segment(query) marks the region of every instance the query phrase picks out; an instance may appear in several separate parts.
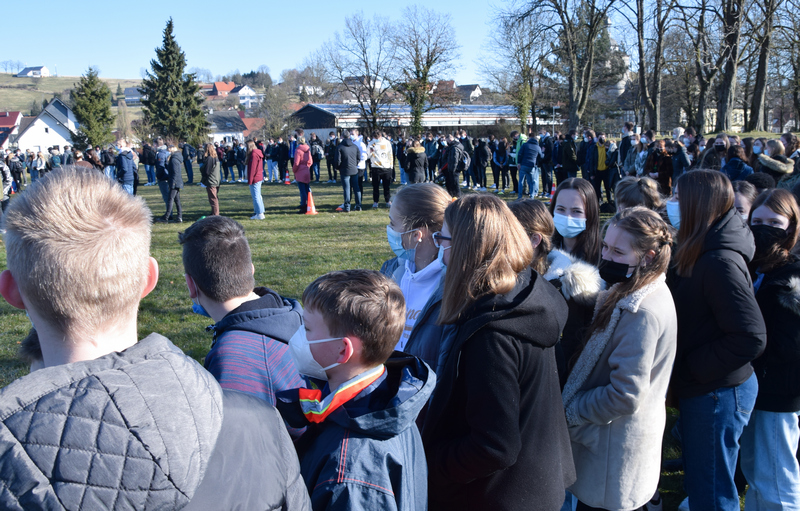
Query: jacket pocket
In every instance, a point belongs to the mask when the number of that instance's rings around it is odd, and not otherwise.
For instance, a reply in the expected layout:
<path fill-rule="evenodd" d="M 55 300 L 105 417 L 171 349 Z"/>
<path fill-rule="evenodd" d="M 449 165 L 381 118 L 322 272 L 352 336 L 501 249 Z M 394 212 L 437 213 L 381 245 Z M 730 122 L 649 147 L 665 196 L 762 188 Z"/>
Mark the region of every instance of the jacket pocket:
<path fill-rule="evenodd" d="M 571 441 L 578 444 L 582 445 L 592 453 L 596 453 L 600 442 L 600 429 L 597 425 L 590 423 L 586 423 L 578 426 L 570 426 L 568 429 Z"/>

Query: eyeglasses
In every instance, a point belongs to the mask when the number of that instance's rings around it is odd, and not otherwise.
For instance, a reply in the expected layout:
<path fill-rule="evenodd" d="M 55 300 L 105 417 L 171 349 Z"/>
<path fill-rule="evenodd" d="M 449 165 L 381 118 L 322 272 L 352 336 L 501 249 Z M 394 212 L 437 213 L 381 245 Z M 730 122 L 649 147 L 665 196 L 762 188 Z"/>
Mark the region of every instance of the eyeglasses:
<path fill-rule="evenodd" d="M 441 241 L 446 241 L 450 242 L 453 238 L 442 235 L 440 231 L 439 231 L 432 233 L 432 236 L 434 244 L 437 248 L 441 248 Z"/>

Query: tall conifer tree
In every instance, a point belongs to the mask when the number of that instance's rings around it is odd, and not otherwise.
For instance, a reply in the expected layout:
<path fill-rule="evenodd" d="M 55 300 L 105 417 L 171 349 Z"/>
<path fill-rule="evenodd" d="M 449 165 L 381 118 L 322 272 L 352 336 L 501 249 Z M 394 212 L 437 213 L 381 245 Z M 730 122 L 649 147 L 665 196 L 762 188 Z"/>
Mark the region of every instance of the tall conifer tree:
<path fill-rule="evenodd" d="M 84 150 L 88 147 L 107 144 L 113 141 L 112 129 L 115 118 L 111 111 L 111 91 L 107 84 L 98 78 L 98 69 L 90 66 L 86 74 L 80 77 L 79 82 L 71 93 L 71 97 L 73 104 L 73 111 L 79 124 L 79 128 L 73 137 L 73 143 L 79 150 Z"/>
<path fill-rule="evenodd" d="M 148 72 L 140 87 L 143 97 L 142 102 L 145 122 L 150 124 L 157 134 L 177 140 L 186 140 L 196 143 L 201 141 L 207 132 L 207 121 L 200 106 L 203 101 L 199 94 L 199 88 L 193 73 L 185 74 L 186 57 L 173 36 L 173 22 L 170 18 L 164 31 L 163 46 L 155 50 L 157 58 L 151 61 L 152 72 Z"/>

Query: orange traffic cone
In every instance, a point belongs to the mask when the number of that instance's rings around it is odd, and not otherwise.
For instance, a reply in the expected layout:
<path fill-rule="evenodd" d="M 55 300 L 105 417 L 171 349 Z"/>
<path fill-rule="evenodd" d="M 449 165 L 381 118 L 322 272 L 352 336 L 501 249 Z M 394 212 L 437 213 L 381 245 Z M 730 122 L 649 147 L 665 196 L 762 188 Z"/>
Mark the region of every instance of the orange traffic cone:
<path fill-rule="evenodd" d="M 308 192 L 307 203 L 307 210 L 305 214 L 308 215 L 316 215 L 318 214 L 316 210 L 313 198 L 312 192 L 310 191 Z"/>
<path fill-rule="evenodd" d="M 550 199 L 551 201 L 554 196 L 557 188 L 555 182 L 553 182 L 552 185 L 550 197 Z"/>
<path fill-rule="evenodd" d="M 286 185 L 290 185 L 291 183 L 289 177 L 289 171 L 287 170 L 285 174 L 285 179 L 284 184 Z"/>

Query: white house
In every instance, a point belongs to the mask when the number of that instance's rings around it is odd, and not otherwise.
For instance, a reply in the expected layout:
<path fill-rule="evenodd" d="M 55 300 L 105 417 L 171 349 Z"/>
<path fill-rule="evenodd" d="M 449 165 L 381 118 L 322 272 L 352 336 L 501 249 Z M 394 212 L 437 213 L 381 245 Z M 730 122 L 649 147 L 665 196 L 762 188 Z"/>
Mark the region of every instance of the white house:
<path fill-rule="evenodd" d="M 51 75 L 49 70 L 44 66 L 36 66 L 34 67 L 27 67 L 22 70 L 15 75 L 17 77 L 50 77 Z"/>
<path fill-rule="evenodd" d="M 8 111 L 0 111 L 0 149 L 4 149 L 8 148 L 11 136 L 18 134 L 23 116 L 21 112 L 17 111 L 12 112 Z"/>
<path fill-rule="evenodd" d="M 69 145 L 73 145 L 73 135 L 78 128 L 78 124 L 71 109 L 59 99 L 55 98 L 37 116 L 28 123 L 28 118 L 21 124 L 19 134 L 11 137 L 11 142 L 19 148 L 24 150 L 28 149 L 46 152 L 49 147 Z"/>
<path fill-rule="evenodd" d="M 229 111 L 209 112 L 206 119 L 209 123 L 209 137 L 212 142 L 229 143 L 235 141 L 244 142 L 244 133 L 248 128 L 237 111 Z"/>
<path fill-rule="evenodd" d="M 144 97 L 142 93 L 138 87 L 129 87 L 124 89 L 124 99 L 127 106 L 131 106 L 140 105 Z"/>
<path fill-rule="evenodd" d="M 239 103 L 249 109 L 258 104 L 259 100 L 259 96 L 253 89 L 246 85 L 240 85 L 242 86 L 237 86 L 231 90 L 230 94 L 237 95 L 239 99 Z"/>

